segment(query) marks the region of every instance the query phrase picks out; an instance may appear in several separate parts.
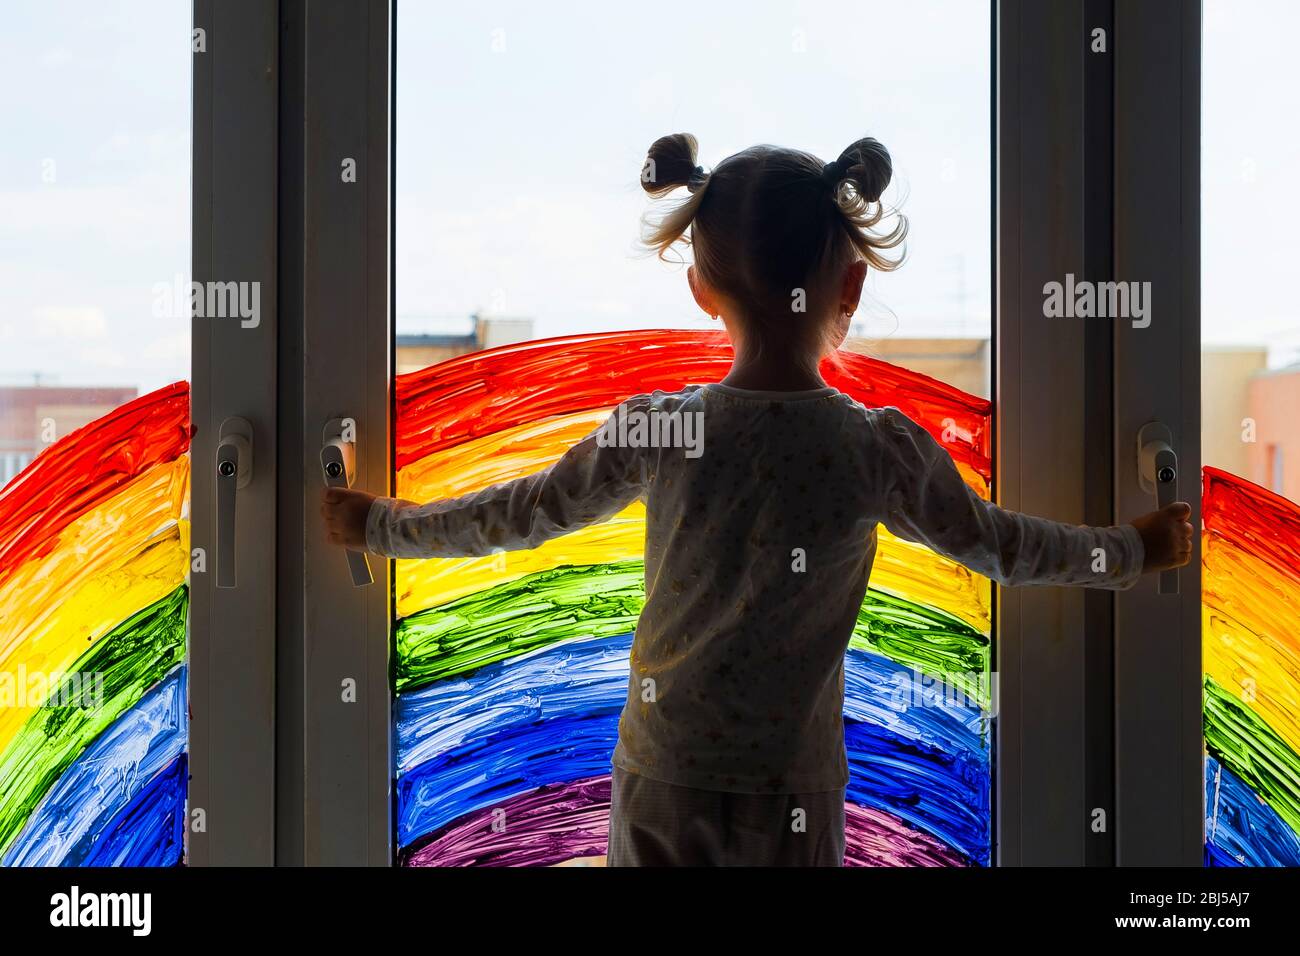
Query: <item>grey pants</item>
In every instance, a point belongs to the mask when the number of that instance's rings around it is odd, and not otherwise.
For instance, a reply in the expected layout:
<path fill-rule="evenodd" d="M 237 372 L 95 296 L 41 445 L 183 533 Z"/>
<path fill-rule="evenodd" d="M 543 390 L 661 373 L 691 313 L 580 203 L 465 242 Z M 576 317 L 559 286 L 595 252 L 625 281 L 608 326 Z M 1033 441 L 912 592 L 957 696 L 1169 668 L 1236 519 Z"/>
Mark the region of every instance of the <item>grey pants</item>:
<path fill-rule="evenodd" d="M 664 783 L 613 767 L 607 866 L 842 866 L 845 847 L 845 790 L 803 794 L 748 794 L 692 789 Z"/>

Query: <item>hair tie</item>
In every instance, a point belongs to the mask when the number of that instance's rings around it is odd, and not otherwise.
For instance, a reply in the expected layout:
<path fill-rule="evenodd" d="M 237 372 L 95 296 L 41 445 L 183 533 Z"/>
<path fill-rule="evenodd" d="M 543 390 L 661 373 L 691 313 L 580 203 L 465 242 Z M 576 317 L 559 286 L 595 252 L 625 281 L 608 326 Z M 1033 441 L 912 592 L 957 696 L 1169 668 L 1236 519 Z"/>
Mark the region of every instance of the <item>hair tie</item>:
<path fill-rule="evenodd" d="M 702 166 L 696 166 L 688 178 L 687 183 L 688 192 L 695 192 L 707 182 L 708 176 Z"/>
<path fill-rule="evenodd" d="M 824 165 L 822 172 L 822 180 L 834 191 L 840 182 L 844 179 L 844 168 L 838 159 Z"/>

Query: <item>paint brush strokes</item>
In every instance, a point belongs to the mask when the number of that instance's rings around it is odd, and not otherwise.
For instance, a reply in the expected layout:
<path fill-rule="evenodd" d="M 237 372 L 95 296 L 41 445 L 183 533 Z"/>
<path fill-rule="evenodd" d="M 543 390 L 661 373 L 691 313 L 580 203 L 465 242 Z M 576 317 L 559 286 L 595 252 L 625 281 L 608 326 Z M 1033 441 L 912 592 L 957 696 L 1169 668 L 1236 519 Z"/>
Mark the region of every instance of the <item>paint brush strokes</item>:
<path fill-rule="evenodd" d="M 161 772 L 143 789 L 105 827 L 80 862 L 81 866 L 94 867 L 120 866 L 137 867 L 165 867 L 178 865 L 183 861 L 187 780 L 187 756 L 183 754 Z"/>
<path fill-rule="evenodd" d="M 189 449 L 189 393 L 187 383 L 176 383 L 129 402 L 105 416 L 73 432 L 42 452 L 25 470 L 0 490 L 0 581 L 23 562 L 51 554 L 56 533 L 77 518 L 93 511 L 130 481 L 158 464 L 177 460 Z"/>
<path fill-rule="evenodd" d="M 400 847 L 416 844 L 421 836 L 450 824 L 471 811 L 494 807 L 535 789 L 607 773 L 617 736 L 618 708 L 501 729 L 422 764 L 398 779 L 398 838 Z M 966 858 L 987 863 L 987 766 L 983 760 L 942 753 L 938 748 L 909 743 L 877 726 L 846 722 L 846 747 L 856 782 L 849 783 L 848 800 L 901 818 L 912 828 L 929 833 Z"/>
<path fill-rule="evenodd" d="M 397 700 L 396 742 L 399 783 L 399 838 L 404 845 L 482 807 L 496 806 L 540 785 L 556 785 L 607 768 L 626 691 L 631 633 L 612 639 L 572 641 L 480 670 L 461 680 L 439 682 Z M 848 795 L 851 801 L 876 808 L 984 863 L 987 844 L 988 792 L 988 751 L 984 712 L 978 705 L 931 695 L 923 699 L 910 671 L 879 655 L 851 649 L 846 656 L 846 745 L 855 774 Z"/>
<path fill-rule="evenodd" d="M 97 510 L 76 519 L 61 531 L 60 548 L 17 568 L 0 589 L 0 673 L 66 673 L 79 653 L 129 616 L 175 591 L 185 580 L 189 557 L 189 522 L 180 520 L 188 483 L 187 461 L 183 459 L 157 466 L 127 484 Z M 34 708 L 29 704 L 0 708 L 0 747 L 4 747 Z"/>
<path fill-rule="evenodd" d="M 644 553 L 645 507 L 638 502 L 605 521 L 552 540 L 532 550 L 507 552 L 476 558 L 454 558 L 398 561 L 397 613 L 399 617 L 530 574 L 575 565 L 639 561 Z M 878 547 L 870 579 L 873 586 L 919 603 L 943 606 L 972 626 L 987 632 L 991 624 L 989 583 L 962 566 L 919 545 L 896 538 L 882 528 L 877 531 Z M 412 500 L 434 500 L 420 495 L 401 495 Z"/>
<path fill-rule="evenodd" d="M 534 790 L 490 808 L 466 815 L 461 821 L 436 832 L 403 855 L 402 865 L 422 867 L 509 866 L 546 866 L 603 855 L 607 847 L 610 786 L 608 775 Z M 970 864 L 937 841 L 921 834 L 883 812 L 850 804 L 846 806 L 846 866 L 961 866 Z M 492 825 L 498 821 L 508 822 L 504 828 Z"/>
<path fill-rule="evenodd" d="M 102 705 L 92 709 L 47 706 L 38 709 L 0 756 L 0 850 L 5 849 L 45 793 L 90 744 L 184 658 L 186 592 L 183 588 L 127 619 L 74 663 L 72 672 L 102 674 Z"/>
<path fill-rule="evenodd" d="M 546 543 L 535 549 L 481 557 L 399 562 L 398 617 L 526 574 L 568 565 L 640 559 L 644 547 L 645 508 L 637 502 L 606 521 Z M 468 494 L 518 476 L 544 470 L 606 417 L 608 409 L 547 419 L 541 423 L 513 427 L 429 455 L 398 472 L 396 496 L 422 502 Z M 898 538 L 880 528 L 872 578 L 874 586 L 929 604 L 941 603 L 979 629 L 989 630 L 989 588 L 966 568 L 921 546 Z M 987 498 L 987 482 L 970 472 L 966 478 L 980 495 Z"/>
<path fill-rule="evenodd" d="M 186 739 L 186 700 L 184 667 L 178 667 L 93 742 L 75 761 L 42 800 L 3 859 L 5 866 L 77 866 L 94 853 L 100 835 L 110 831 L 108 824 L 182 754 Z"/>
<path fill-rule="evenodd" d="M 632 632 L 644 601 L 644 568 L 641 562 L 563 568 L 537 574 L 400 620 L 395 631 L 395 684 L 399 693 L 471 671 L 553 643 L 576 638 L 611 636 Z M 979 680 L 989 667 L 989 638 L 949 614 L 869 589 L 859 614 L 850 646 L 872 648 L 929 676 L 939 678 L 978 696 L 986 691 Z"/>
<path fill-rule="evenodd" d="M 669 330 L 645 330 L 541 340 L 474 353 L 396 378 L 397 466 L 399 470 L 440 449 L 505 428 L 579 411 L 613 407 L 631 395 L 721 380 L 731 365 L 732 351 L 725 333 Z M 949 448 L 954 459 L 986 477 L 990 474 L 989 441 L 989 402 L 929 378 L 862 355 L 842 351 L 824 361 L 820 372 L 828 383 L 870 407 L 892 405 L 929 430 Z"/>
<path fill-rule="evenodd" d="M 1295 832 L 1300 833 L 1300 758 L 1245 702 L 1207 677 L 1204 684 L 1204 714 L 1205 736 L 1208 752 L 1246 784 Z"/>
<path fill-rule="evenodd" d="M 52 444 L 0 492 L 0 694 L 15 695 L 19 680 L 38 674 L 44 683 L 95 695 L 90 702 L 22 696 L 0 710 L 0 858 L 8 865 L 174 865 L 183 856 L 185 699 L 181 667 L 184 659 L 189 557 L 189 390 L 179 382 L 128 403 Z"/>
<path fill-rule="evenodd" d="M 609 761 L 626 689 L 628 648 L 644 598 L 644 508 L 636 504 L 608 521 L 531 550 L 482 558 L 397 562 L 395 584 L 398 619 L 394 632 L 395 728 L 398 745 L 397 807 L 400 859 L 412 865 L 540 865 L 596 856 L 604 851 Z M 990 585 L 946 559 L 884 533 L 846 661 L 846 735 L 851 766 L 849 864 L 985 865 L 989 858 L 989 742 Z M 721 379 L 731 363 L 730 343 L 719 333 L 650 331 L 556 338 L 476 353 L 397 379 L 397 495 L 417 500 L 456 496 L 547 467 L 630 395 Z M 968 483 L 986 498 L 990 484 L 989 403 L 932 380 L 859 355 L 842 353 L 822 366 L 827 381 L 867 406 L 895 405 L 945 443 Z M 480 815 L 513 800 L 537 826 L 512 824 L 510 838 L 479 828 Z M 915 702 L 936 679 L 963 700 L 954 707 Z"/>
<path fill-rule="evenodd" d="M 1205 777 L 1206 837 L 1206 864 L 1216 866 L 1300 866 L 1300 836 L 1248 786 L 1213 757 L 1207 757 Z"/>
<path fill-rule="evenodd" d="M 396 707 L 396 764 L 400 775 L 441 754 L 479 739 L 485 729 L 525 725 L 565 716 L 578 716 L 591 710 L 619 710 L 625 698 L 632 636 L 629 632 L 616 638 L 573 640 L 553 645 L 505 663 L 484 667 L 460 680 L 435 682 L 421 690 L 399 696 Z M 978 755 L 986 746 L 985 712 L 975 701 L 964 701 L 959 695 L 940 695 L 935 686 L 922 687 L 912 671 L 887 658 L 852 647 L 845 657 L 846 719 L 880 725 L 910 744 Z"/>
<path fill-rule="evenodd" d="M 1300 649 L 1300 506 L 1249 482 L 1218 469 L 1206 467 L 1203 476 L 1202 598 L 1207 802 L 1206 861 L 1213 865 L 1300 865 Z"/>

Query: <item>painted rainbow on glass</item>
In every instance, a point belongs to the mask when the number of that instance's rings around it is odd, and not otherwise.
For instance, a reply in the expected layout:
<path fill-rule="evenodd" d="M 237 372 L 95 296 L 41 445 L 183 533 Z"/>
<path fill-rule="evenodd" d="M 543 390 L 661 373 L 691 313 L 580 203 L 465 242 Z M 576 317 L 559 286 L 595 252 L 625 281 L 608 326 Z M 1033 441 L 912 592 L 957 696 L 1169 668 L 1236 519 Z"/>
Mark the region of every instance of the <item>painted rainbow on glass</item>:
<path fill-rule="evenodd" d="M 186 383 L 177 383 L 136 399 L 54 443 L 0 491 L 0 861 L 5 865 L 174 865 L 182 862 L 187 771 L 186 617 L 189 556 L 189 395 Z"/>
<path fill-rule="evenodd" d="M 1217 468 L 1203 469 L 1202 512 L 1202 638 L 1204 681 L 1206 864 L 1217 866 L 1300 866 L 1300 505 Z"/>
<path fill-rule="evenodd" d="M 479 558 L 396 562 L 393 648 L 397 858 L 403 866 L 557 865 L 603 855 L 607 837 L 610 761 L 627 684 L 628 654 L 643 595 L 644 507 L 638 503 L 608 520 L 535 549 Z M 847 864 L 851 865 L 987 865 L 990 858 L 990 584 L 957 564 L 881 530 L 878 555 L 847 657 L 845 721 L 850 766 Z M 600 423 L 620 401 L 633 394 L 722 379 L 730 364 L 730 344 L 721 332 L 639 331 L 544 340 L 467 355 L 396 379 L 397 495 L 419 501 L 456 496 L 544 468 Z M 946 443 L 968 483 L 988 497 L 990 403 L 933 380 L 857 354 L 841 353 L 822 370 L 827 381 L 868 406 L 895 405 Z"/>
<path fill-rule="evenodd" d="M 5 865 L 173 865 L 182 861 L 187 737 L 185 650 L 188 557 L 189 389 L 179 382 L 133 401 L 55 443 L 0 492 L 0 858 Z M 533 551 L 468 560 L 398 562 L 395 689 L 399 860 L 409 865 L 527 865 L 563 863 L 604 853 L 609 761 L 626 679 L 626 657 L 642 599 L 641 512 L 635 507 L 609 521 Z M 962 865 L 989 861 L 988 583 L 939 557 L 882 533 L 880 554 L 848 656 L 846 722 L 851 763 L 848 863 L 860 865 Z M 1300 506 L 1235 476 L 1204 469 L 1203 608 L 1206 759 L 1207 864 L 1300 866 Z M 546 466 L 631 393 L 721 378 L 731 357 L 724 336 L 682 332 L 638 332 L 542 341 L 468 356 L 398 379 L 398 492 L 415 499 L 455 495 Z M 893 404 L 946 440 L 968 482 L 987 494 L 989 404 L 931 380 L 859 356 L 844 355 L 823 370 L 829 381 L 868 405 Z M 972 706 L 897 707 L 897 681 L 918 674 L 967 689 Z M 511 822 L 503 834 L 491 827 L 498 809 Z"/>

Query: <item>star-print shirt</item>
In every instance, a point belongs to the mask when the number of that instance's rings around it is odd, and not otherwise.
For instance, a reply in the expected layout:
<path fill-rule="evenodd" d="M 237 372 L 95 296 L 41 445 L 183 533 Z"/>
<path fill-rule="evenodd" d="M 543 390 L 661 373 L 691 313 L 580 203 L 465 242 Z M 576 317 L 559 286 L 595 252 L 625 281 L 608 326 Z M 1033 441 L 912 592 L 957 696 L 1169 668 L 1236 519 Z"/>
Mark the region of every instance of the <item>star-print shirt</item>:
<path fill-rule="evenodd" d="M 1121 589 L 1134 585 L 1143 564 L 1142 540 L 1132 525 L 1104 528 L 1073 526 L 1004 510 L 975 494 L 938 440 L 895 408 L 868 408 L 830 387 L 800 392 L 758 392 L 714 384 L 630 397 L 600 426 L 544 471 L 454 499 L 418 504 L 381 497 L 367 514 L 367 546 L 377 553 L 397 557 L 451 557 L 527 548 L 615 515 L 639 499 L 646 504 L 645 603 L 633 639 L 628 686 L 613 763 L 625 770 L 679 786 L 746 793 L 804 793 L 840 789 L 848 780 L 843 724 L 844 658 L 876 554 L 878 524 L 1004 585 L 1071 585 Z M 937 560 L 913 548 L 916 562 Z"/>

